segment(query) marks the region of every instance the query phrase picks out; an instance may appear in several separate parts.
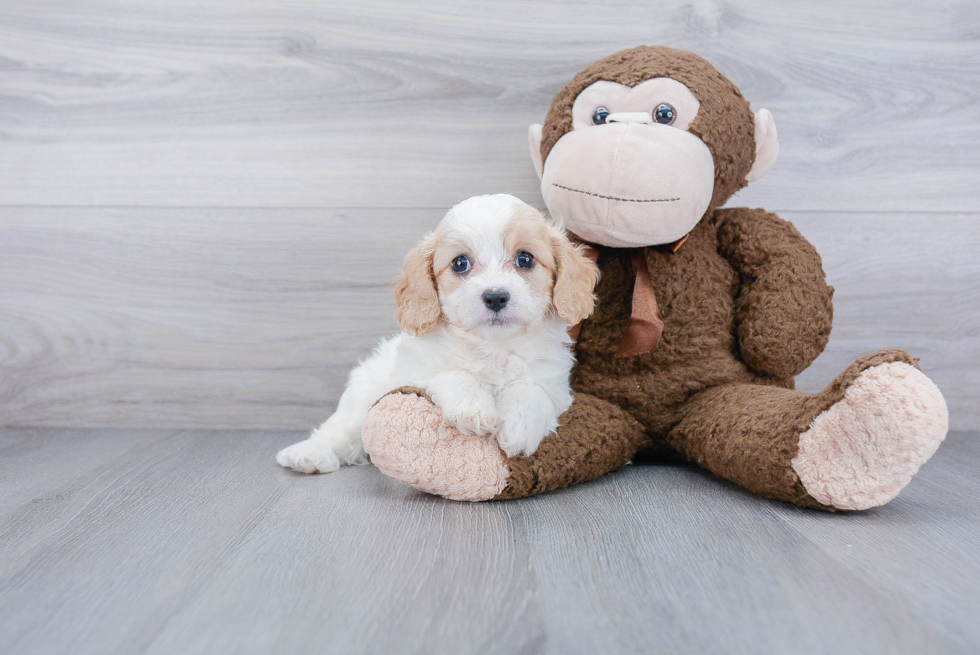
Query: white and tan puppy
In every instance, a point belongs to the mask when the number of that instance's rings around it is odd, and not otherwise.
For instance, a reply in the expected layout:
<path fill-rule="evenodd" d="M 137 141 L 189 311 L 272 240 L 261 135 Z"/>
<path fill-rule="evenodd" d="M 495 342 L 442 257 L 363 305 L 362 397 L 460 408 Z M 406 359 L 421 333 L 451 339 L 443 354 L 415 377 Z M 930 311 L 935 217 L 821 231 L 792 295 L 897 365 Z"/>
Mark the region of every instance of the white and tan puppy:
<path fill-rule="evenodd" d="M 439 224 L 407 257 L 395 288 L 396 314 L 403 333 L 381 342 L 373 354 L 352 371 L 335 413 L 305 440 L 278 452 L 278 464 L 306 473 L 335 471 L 343 464 L 367 463 L 360 436 L 367 413 L 378 399 L 400 386 L 422 387 L 443 411 L 445 419 L 463 432 L 493 437 L 508 456 L 534 453 L 542 439 L 558 427 L 558 417 L 572 404 L 569 377 L 574 360 L 566 328 L 592 314 L 598 269 L 559 228 L 549 224 L 541 213 L 511 195 L 476 196 L 454 206 Z"/>

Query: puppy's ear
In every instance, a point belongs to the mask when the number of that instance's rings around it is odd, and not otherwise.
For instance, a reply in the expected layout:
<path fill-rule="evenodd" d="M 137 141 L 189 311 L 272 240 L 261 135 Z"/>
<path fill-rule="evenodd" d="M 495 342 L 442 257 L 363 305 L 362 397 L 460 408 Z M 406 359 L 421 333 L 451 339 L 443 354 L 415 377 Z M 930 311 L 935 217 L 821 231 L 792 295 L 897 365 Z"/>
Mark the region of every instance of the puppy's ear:
<path fill-rule="evenodd" d="M 434 325 L 441 317 L 441 307 L 435 283 L 432 263 L 436 240 L 434 234 L 428 234 L 406 257 L 401 275 L 396 279 L 395 291 L 396 309 L 395 315 L 400 327 L 405 333 L 415 336 L 423 336 L 429 333 Z"/>
<path fill-rule="evenodd" d="M 564 235 L 554 238 L 554 248 L 557 271 L 553 295 L 553 304 L 560 317 L 570 325 L 575 325 L 591 315 L 594 309 L 595 301 L 594 289 L 599 279 L 599 270 L 594 260 L 586 254 L 592 252 L 584 245 L 571 243 Z"/>

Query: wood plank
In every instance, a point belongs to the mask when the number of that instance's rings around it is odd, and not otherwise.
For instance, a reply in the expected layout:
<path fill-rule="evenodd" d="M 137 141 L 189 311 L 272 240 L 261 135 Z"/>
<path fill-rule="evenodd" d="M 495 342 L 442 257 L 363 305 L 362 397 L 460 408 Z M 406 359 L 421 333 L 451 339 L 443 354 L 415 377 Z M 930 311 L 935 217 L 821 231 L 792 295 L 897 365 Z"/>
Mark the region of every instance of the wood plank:
<path fill-rule="evenodd" d="M 211 570 L 280 495 L 283 479 L 265 474 L 256 485 L 256 472 L 271 472 L 268 457 L 261 457 L 263 466 L 258 466 L 256 453 L 237 447 L 232 434 L 223 439 L 204 432 L 169 435 L 157 431 L 155 441 L 120 430 L 115 437 L 119 449 L 130 449 L 134 440 L 141 443 L 126 458 L 115 458 L 112 450 L 103 449 L 104 465 L 94 472 L 76 476 L 68 460 L 49 464 L 63 476 L 50 490 L 63 501 L 38 518 L 33 541 L 22 542 L 13 554 L 5 548 L 0 581 L 0 609 L 3 652 L 141 652 L 174 612 L 206 581 Z M 5 508 L 5 519 L 12 513 L 22 517 L 32 504 Z M 49 445 L 47 457 L 57 459 L 60 451 Z M 73 627 L 65 632 L 50 629 L 59 623 Z M 19 476 L 32 475 L 32 468 L 21 468 Z"/>
<path fill-rule="evenodd" d="M 287 0 L 280 2 L 143 2 L 122 12 L 110 1 L 12 0 L 0 7 L 0 201 L 5 205 L 443 207 L 467 196 L 501 189 L 540 201 L 526 146 L 526 126 L 543 119 L 553 94 L 581 67 L 621 48 L 657 42 L 699 52 L 735 81 L 754 104 L 774 111 L 781 139 L 781 160 L 769 176 L 744 192 L 739 202 L 781 210 L 980 211 L 980 125 L 976 120 L 980 66 L 980 6 L 968 0 L 924 3 L 908 0 L 878 6 L 844 0 L 773 7 L 762 0 L 735 3 L 662 0 L 652 12 L 648 4 L 611 0 L 598 11 L 588 3 L 506 1 L 491 3 L 432 2 L 423 7 L 394 0 L 336 3 Z"/>
<path fill-rule="evenodd" d="M 444 210 L 309 210 L 24 208 L 7 210 L 0 229 L 0 424 L 22 426 L 201 427 L 307 429 L 324 419 L 334 405 L 351 366 L 383 336 L 396 330 L 389 282 L 411 244 L 438 221 Z M 799 380 L 800 387 L 815 392 L 858 356 L 885 347 L 903 347 L 922 359 L 922 365 L 947 396 L 954 429 L 980 427 L 980 409 L 975 402 L 980 384 L 980 262 L 980 232 L 976 215 L 845 214 L 785 212 L 823 254 L 829 281 L 837 287 L 835 327 L 828 350 Z"/>
<path fill-rule="evenodd" d="M 40 210 L 11 210 L 0 226 L 2 296 L 4 375 L 1 384 L 6 423 L 62 425 L 122 424 L 131 425 L 277 426 L 304 427 L 315 423 L 342 389 L 349 367 L 382 336 L 396 330 L 389 284 L 410 244 L 440 219 L 443 211 L 405 211 L 233 210 Z"/>
<path fill-rule="evenodd" d="M 32 516 L 32 530 L 11 550 L 8 532 L 0 532 L 0 649 L 4 652 L 147 653 L 291 653 L 328 652 L 485 653 L 688 652 L 763 653 L 811 652 L 968 653 L 980 636 L 973 617 L 980 608 L 980 524 L 975 506 L 979 433 L 955 433 L 897 501 L 871 512 L 831 515 L 761 500 L 700 470 L 673 466 L 634 466 L 586 485 L 522 501 L 476 504 L 448 502 L 385 480 L 374 467 L 357 467 L 325 476 L 301 476 L 276 468 L 271 455 L 300 434 L 250 431 L 111 431 L 0 433 L 5 455 L 15 462 L 0 475 L 0 525 L 9 525 L 12 517 Z M 102 453 L 103 464 L 76 471 L 64 448 L 90 458 Z M 35 485 L 40 461 L 52 471 L 46 485 Z M 34 486 L 32 494 L 9 497 L 24 481 Z M 45 513 L 30 513 L 38 498 L 48 500 Z"/>
<path fill-rule="evenodd" d="M 975 473 L 980 456 L 980 436 L 976 433 L 953 433 L 897 500 L 883 507 L 850 515 L 839 521 L 826 521 L 821 514 L 795 511 L 780 505 L 774 508 L 780 518 L 859 578 L 893 598 L 899 598 L 910 612 L 967 648 L 975 649 L 980 640 L 980 627 L 974 619 L 980 614 L 980 598 L 974 581 L 980 578 L 980 514 L 976 500 L 980 495 L 980 482 Z"/>

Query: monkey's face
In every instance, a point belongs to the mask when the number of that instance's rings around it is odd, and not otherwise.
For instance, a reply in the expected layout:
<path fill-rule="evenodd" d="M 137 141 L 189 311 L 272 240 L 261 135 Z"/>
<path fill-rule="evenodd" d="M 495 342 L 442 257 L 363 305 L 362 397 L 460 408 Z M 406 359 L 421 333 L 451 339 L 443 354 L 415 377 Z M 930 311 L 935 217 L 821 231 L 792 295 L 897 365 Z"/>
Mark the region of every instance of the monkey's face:
<path fill-rule="evenodd" d="M 699 221 L 710 204 L 714 186 L 714 165 L 711 151 L 699 138 L 687 130 L 699 112 L 700 102 L 684 84 L 669 78 L 655 78 L 632 87 L 609 81 L 597 81 L 579 93 L 572 107 L 572 129 L 556 142 L 543 165 L 542 194 L 552 214 L 564 221 L 569 230 L 587 241 L 613 247 L 635 247 L 669 243 L 684 237 Z"/>
<path fill-rule="evenodd" d="M 642 46 L 618 52 L 585 68 L 555 96 L 544 126 L 532 125 L 529 132 L 532 159 L 542 183 L 542 193 L 550 211 L 578 236 L 596 244 L 614 247 L 638 247 L 672 243 L 686 236 L 712 207 L 720 207 L 738 189 L 766 174 L 778 155 L 778 140 L 771 113 L 763 108 L 754 113 L 737 88 L 706 61 L 692 53 L 661 46 Z"/>

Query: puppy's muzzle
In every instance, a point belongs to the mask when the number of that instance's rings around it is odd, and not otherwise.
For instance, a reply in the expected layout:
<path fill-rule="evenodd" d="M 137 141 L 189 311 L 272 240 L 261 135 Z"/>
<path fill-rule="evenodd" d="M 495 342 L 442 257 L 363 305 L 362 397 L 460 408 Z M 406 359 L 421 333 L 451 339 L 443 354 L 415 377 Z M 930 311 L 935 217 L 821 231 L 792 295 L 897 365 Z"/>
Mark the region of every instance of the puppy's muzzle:
<path fill-rule="evenodd" d="M 509 292 L 499 289 L 492 289 L 484 292 L 482 298 L 487 308 L 496 313 L 501 311 L 507 304 L 510 298 Z"/>

